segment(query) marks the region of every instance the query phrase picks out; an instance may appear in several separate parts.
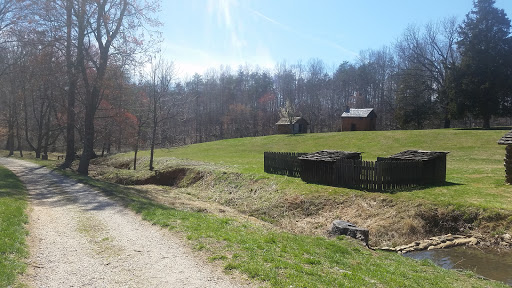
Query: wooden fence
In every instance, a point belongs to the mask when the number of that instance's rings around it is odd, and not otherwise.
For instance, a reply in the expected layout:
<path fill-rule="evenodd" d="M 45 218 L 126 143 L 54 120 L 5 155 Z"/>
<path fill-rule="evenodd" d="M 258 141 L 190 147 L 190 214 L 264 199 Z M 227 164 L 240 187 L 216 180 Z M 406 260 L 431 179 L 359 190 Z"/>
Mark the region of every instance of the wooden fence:
<path fill-rule="evenodd" d="M 264 171 L 267 173 L 283 175 L 291 177 L 300 177 L 301 169 L 299 157 L 308 153 L 281 152 L 264 152 Z"/>
<path fill-rule="evenodd" d="M 266 173 L 284 175 L 292 177 L 299 177 L 305 182 L 338 187 L 343 187 L 368 191 L 382 191 L 398 189 L 404 189 L 425 184 L 423 172 L 423 165 L 422 161 L 410 160 L 380 160 L 375 162 L 350 159 L 340 159 L 335 162 L 321 161 L 307 161 L 308 169 L 303 169 L 304 161 L 297 158 L 307 153 L 271 152 L 264 152 L 264 169 Z"/>
<path fill-rule="evenodd" d="M 333 186 L 350 188 L 371 191 L 382 191 L 409 188 L 423 184 L 423 165 L 422 161 L 376 161 L 378 162 L 344 159 L 339 159 L 334 165 L 333 182 Z"/>

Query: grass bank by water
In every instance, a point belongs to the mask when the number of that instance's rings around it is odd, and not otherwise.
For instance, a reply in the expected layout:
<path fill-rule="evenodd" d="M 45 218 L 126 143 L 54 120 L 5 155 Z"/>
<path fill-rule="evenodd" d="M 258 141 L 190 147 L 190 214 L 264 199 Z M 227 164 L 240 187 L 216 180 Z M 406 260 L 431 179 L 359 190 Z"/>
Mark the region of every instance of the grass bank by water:
<path fill-rule="evenodd" d="M 144 219 L 180 234 L 189 241 L 190 245 L 209 260 L 223 266 L 227 273 L 236 271 L 264 286 L 275 287 L 506 287 L 503 283 L 479 279 L 474 273 L 445 270 L 436 266 L 429 261 L 415 261 L 396 254 L 369 250 L 356 241 L 345 237 L 331 238 L 292 234 L 248 221 L 189 210 L 181 210 L 158 203 L 148 198 L 146 191 L 76 175 L 71 172 L 64 172 L 80 181 L 96 187 L 142 215 Z"/>

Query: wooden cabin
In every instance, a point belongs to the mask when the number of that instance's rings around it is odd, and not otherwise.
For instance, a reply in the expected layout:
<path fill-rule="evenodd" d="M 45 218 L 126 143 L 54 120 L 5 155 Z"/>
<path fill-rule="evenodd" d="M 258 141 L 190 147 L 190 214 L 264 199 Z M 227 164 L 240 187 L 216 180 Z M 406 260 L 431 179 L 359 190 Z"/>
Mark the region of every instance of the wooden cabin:
<path fill-rule="evenodd" d="M 357 109 L 353 109 L 347 107 L 347 108 L 341 117 L 342 119 L 342 131 L 376 131 L 376 123 L 377 115 L 373 108 Z"/>
<path fill-rule="evenodd" d="M 289 118 L 282 118 L 276 123 L 278 134 L 296 134 L 307 133 L 309 124 L 304 118 L 300 117 L 292 117 L 291 119 Z"/>

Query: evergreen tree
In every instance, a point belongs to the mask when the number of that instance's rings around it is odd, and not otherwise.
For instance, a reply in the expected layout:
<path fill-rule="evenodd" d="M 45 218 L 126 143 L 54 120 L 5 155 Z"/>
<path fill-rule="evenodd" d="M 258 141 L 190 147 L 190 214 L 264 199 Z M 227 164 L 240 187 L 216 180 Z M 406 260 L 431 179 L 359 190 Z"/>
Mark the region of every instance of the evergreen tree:
<path fill-rule="evenodd" d="M 512 51 L 511 47 L 510 30 L 511 26 L 510 21 L 503 9 L 499 9 L 494 6 L 496 0 L 475 0 L 473 9 L 468 13 L 458 31 L 459 37 L 458 46 L 461 57 L 460 65 L 455 70 L 458 75 L 453 79 L 458 79 L 454 92 L 464 110 L 483 120 L 483 128 L 490 129 L 490 118 L 505 112 L 510 100 L 510 74 L 511 68 L 510 55 Z"/>

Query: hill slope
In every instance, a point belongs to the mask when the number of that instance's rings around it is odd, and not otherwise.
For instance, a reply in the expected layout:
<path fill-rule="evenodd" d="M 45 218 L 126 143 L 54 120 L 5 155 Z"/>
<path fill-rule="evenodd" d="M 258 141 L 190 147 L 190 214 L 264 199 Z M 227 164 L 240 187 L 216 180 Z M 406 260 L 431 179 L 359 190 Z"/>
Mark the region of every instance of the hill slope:
<path fill-rule="evenodd" d="M 374 160 L 379 156 L 388 156 L 407 149 L 415 149 L 441 151 L 449 151 L 447 167 L 447 185 L 420 190 L 394 194 L 389 197 L 408 199 L 422 199 L 445 205 L 472 206 L 512 211 L 512 189 L 504 183 L 504 175 L 503 158 L 505 154 L 504 147 L 495 143 L 505 132 L 498 130 L 460 130 L 447 129 L 443 130 L 391 131 L 328 133 L 297 135 L 278 135 L 263 137 L 232 139 L 198 144 L 172 149 L 156 150 L 156 158 L 171 157 L 228 165 L 237 171 L 246 174 L 254 174 L 260 177 L 282 178 L 282 176 L 271 176 L 263 172 L 263 151 L 310 152 L 327 149 L 363 152 L 363 160 Z M 316 193 L 327 188 L 307 184 L 295 179 L 279 180 L 284 183 L 284 189 L 290 187 L 307 192 Z M 327 190 L 337 193 L 346 193 L 345 189 L 328 187 Z"/>

